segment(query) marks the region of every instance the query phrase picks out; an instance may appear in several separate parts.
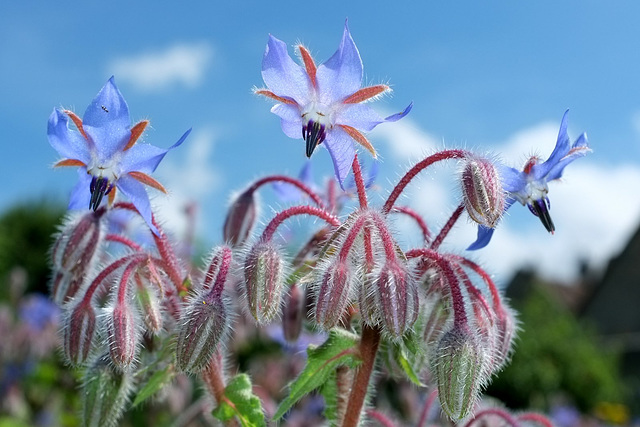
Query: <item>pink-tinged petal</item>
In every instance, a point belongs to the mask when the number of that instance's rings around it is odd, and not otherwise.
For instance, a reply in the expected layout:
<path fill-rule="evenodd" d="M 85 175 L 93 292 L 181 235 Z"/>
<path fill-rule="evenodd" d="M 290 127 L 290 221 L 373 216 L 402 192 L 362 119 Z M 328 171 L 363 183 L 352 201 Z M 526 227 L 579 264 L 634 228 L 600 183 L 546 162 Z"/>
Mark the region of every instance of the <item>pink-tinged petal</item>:
<path fill-rule="evenodd" d="M 78 181 L 72 190 L 68 210 L 88 210 L 89 208 L 91 198 L 90 187 L 92 176 L 87 173 L 87 169 L 81 166 L 78 170 Z"/>
<path fill-rule="evenodd" d="M 135 179 L 143 184 L 147 185 L 160 191 L 167 194 L 167 191 L 162 184 L 150 176 L 144 173 L 136 171 L 132 171 L 128 173 L 128 174 Z"/>
<path fill-rule="evenodd" d="M 146 128 L 150 122 L 148 120 L 144 120 L 139 122 L 131 128 L 130 132 L 130 136 L 127 144 L 123 149 L 123 152 L 131 148 L 135 144 Z"/>
<path fill-rule="evenodd" d="M 116 152 L 122 150 L 129 140 L 131 123 L 127 104 L 114 82 L 114 78 L 112 76 L 87 108 L 83 117 L 83 126 L 86 133 L 92 140 L 95 144 L 98 157 L 101 159 L 108 159 Z"/>
<path fill-rule="evenodd" d="M 346 132 L 339 127 L 334 127 L 328 134 L 322 145 L 326 147 L 330 154 L 334 165 L 334 171 L 343 191 L 344 189 L 344 181 L 348 174 L 355 157 L 355 150 L 353 140 Z"/>
<path fill-rule="evenodd" d="M 296 139 L 302 138 L 302 119 L 298 107 L 286 104 L 278 104 L 271 108 L 271 112 L 275 114 L 281 118 L 281 126 L 283 131 L 288 137 Z"/>
<path fill-rule="evenodd" d="M 117 188 L 121 190 L 124 195 L 131 201 L 138 210 L 140 214 L 150 228 L 153 233 L 157 235 L 159 232 L 152 222 L 152 213 L 149 198 L 143 185 L 132 177 L 125 175 L 119 178 L 116 184 Z"/>
<path fill-rule="evenodd" d="M 360 89 L 362 83 L 363 73 L 363 67 L 361 58 L 357 48 L 351 36 L 346 21 L 342 39 L 339 47 L 332 57 L 318 67 L 316 77 L 317 81 L 317 85 L 321 103 L 328 105 L 346 98 Z"/>
<path fill-rule="evenodd" d="M 270 35 L 269 40 L 264 55 L 262 65 L 262 77 L 269 90 L 278 96 L 291 98 L 301 105 L 307 104 L 311 91 L 311 83 L 307 74 L 303 68 L 294 62 L 288 53 L 286 44 L 278 39 Z"/>
<path fill-rule="evenodd" d="M 316 79 L 317 67 L 309 51 L 303 46 L 299 44 L 298 48 L 304 64 L 305 65 L 305 69 L 312 85 L 312 86 L 316 87 Z"/>
<path fill-rule="evenodd" d="M 297 105 L 297 103 L 291 99 L 287 98 L 281 97 L 268 90 L 264 89 L 254 89 L 254 93 L 258 95 L 261 95 L 272 99 L 282 103 L 293 105 Z"/>
<path fill-rule="evenodd" d="M 148 144 L 136 144 L 130 149 L 124 152 L 120 162 L 121 173 L 125 174 L 133 171 L 137 171 L 148 174 L 152 173 L 157 167 L 169 150 L 177 147 L 182 144 L 191 131 L 190 128 L 176 143 L 167 149 L 161 148 Z"/>
<path fill-rule="evenodd" d="M 53 165 L 53 167 L 84 167 L 88 166 L 85 163 L 75 159 L 65 159 L 60 161 Z"/>
<path fill-rule="evenodd" d="M 69 121 L 69 116 L 60 110 L 54 109 L 49 118 L 47 131 L 49 142 L 52 146 L 63 158 L 79 160 L 87 165 L 91 159 L 88 141 L 84 138 L 80 132 L 69 129 L 68 125 Z"/>
<path fill-rule="evenodd" d="M 375 160 L 377 158 L 377 154 L 375 149 L 369 141 L 361 132 L 354 128 L 346 125 L 338 125 L 354 140 L 363 147 L 368 150 Z"/>
<path fill-rule="evenodd" d="M 377 112 L 367 105 L 363 104 L 355 104 L 346 106 L 337 113 L 335 117 L 335 123 L 346 125 L 364 131 L 370 131 L 376 127 L 379 124 L 384 122 L 384 120 Z"/>

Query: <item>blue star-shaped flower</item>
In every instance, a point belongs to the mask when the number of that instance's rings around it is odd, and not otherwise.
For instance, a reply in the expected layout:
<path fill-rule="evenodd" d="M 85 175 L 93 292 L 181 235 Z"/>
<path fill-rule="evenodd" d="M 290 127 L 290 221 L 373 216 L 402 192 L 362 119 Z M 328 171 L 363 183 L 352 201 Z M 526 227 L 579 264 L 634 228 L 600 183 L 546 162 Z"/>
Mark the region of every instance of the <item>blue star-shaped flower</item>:
<path fill-rule="evenodd" d="M 551 233 L 555 232 L 555 226 L 549 213 L 550 205 L 548 197 L 548 182 L 561 178 L 565 167 L 574 160 L 585 155 L 591 151 L 588 145 L 586 133 L 583 133 L 572 145 L 567 133 L 568 117 L 568 109 L 563 116 L 556 145 L 549 158 L 541 164 L 539 157 L 531 157 L 525 165 L 522 171 L 502 165 L 499 168 L 503 188 L 507 194 L 507 199 L 505 205 L 505 211 L 516 201 L 527 206 L 533 214 L 539 218 L 547 231 Z M 479 226 L 477 240 L 469 246 L 467 250 L 475 250 L 485 247 L 491 239 L 493 232 L 492 228 Z"/>
<path fill-rule="evenodd" d="M 307 49 L 301 45 L 297 46 L 305 67 L 296 64 L 288 54 L 286 44 L 271 35 L 262 62 L 262 76 L 267 89 L 255 89 L 255 93 L 280 101 L 270 110 L 281 118 L 281 126 L 285 134 L 292 138 L 303 138 L 306 142 L 306 154 L 309 158 L 319 144 L 323 144 L 329 152 L 333 161 L 336 176 L 340 184 L 344 189 L 344 181 L 352 164 L 355 154 L 354 142 L 363 146 L 376 158 L 376 151 L 361 131 L 371 130 L 381 123 L 399 120 L 411 111 L 412 103 L 402 112 L 383 118 L 363 102 L 373 99 L 390 90 L 387 85 L 376 85 L 362 88 L 363 68 L 360 55 L 346 23 L 341 43 L 334 55 L 318 67 Z"/>
<path fill-rule="evenodd" d="M 182 144 L 190 132 L 189 129 L 173 146 L 165 149 L 146 144 L 135 144 L 149 123 L 145 119 L 132 127 L 127 104 L 111 77 L 87 108 L 82 119 L 72 112 L 67 110 L 54 109 L 48 121 L 48 138 L 51 145 L 64 158 L 54 166 L 78 166 L 79 181 L 72 191 L 69 209 L 98 209 L 104 196 L 108 195 L 109 203 L 113 202 L 117 188 L 130 199 L 154 233 L 158 232 L 152 221 L 152 214 L 149 199 L 143 184 L 148 185 L 166 193 L 164 187 L 149 175 L 155 170 L 168 151 Z M 69 128 L 69 119 L 75 124 L 77 131 Z"/>

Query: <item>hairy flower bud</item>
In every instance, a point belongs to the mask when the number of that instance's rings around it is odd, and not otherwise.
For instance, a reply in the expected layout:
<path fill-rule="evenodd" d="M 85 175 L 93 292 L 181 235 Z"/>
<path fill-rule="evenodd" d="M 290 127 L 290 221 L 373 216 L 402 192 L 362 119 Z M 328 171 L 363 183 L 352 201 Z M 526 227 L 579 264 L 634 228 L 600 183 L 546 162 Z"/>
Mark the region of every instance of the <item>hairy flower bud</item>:
<path fill-rule="evenodd" d="M 350 300 L 350 294 L 353 280 L 353 274 L 351 264 L 346 260 L 334 259 L 317 267 L 318 273 L 316 273 L 315 288 L 315 320 L 322 328 L 329 329 L 337 325 L 349 304 Z"/>
<path fill-rule="evenodd" d="M 375 273 L 374 290 L 379 309 L 379 314 L 383 330 L 390 334 L 393 338 L 400 338 L 413 324 L 417 317 L 419 306 L 417 287 L 415 282 L 403 264 L 394 260 L 388 260 L 379 272 Z"/>
<path fill-rule="evenodd" d="M 52 270 L 51 292 L 53 300 L 60 305 L 72 298 L 78 292 L 84 281 L 96 258 L 97 250 L 102 239 L 102 229 L 100 221 L 104 211 L 100 210 L 96 212 L 91 212 L 81 216 L 75 215 L 67 217 L 56 238 L 51 252 Z"/>
<path fill-rule="evenodd" d="M 444 412 L 454 421 L 461 420 L 471 412 L 479 394 L 489 375 L 486 368 L 488 355 L 486 350 L 469 331 L 455 327 L 451 330 L 444 334 L 437 346 L 435 356 L 432 361 L 434 374 L 437 382 L 439 399 Z"/>
<path fill-rule="evenodd" d="M 83 406 L 82 411 L 83 425 L 87 426 L 104 427 L 116 426 L 124 410 L 133 387 L 133 376 L 126 372 L 116 372 L 108 361 L 108 357 L 104 355 L 95 359 L 86 370 L 83 387 Z"/>
<path fill-rule="evenodd" d="M 251 187 L 237 196 L 233 201 L 228 211 L 223 228 L 223 239 L 233 247 L 237 247 L 243 244 L 247 239 L 256 221 L 257 213 L 257 209 L 253 189 Z"/>
<path fill-rule="evenodd" d="M 78 365 L 84 363 L 88 356 L 91 349 L 96 327 L 96 314 L 94 308 L 90 302 L 80 301 L 78 303 L 74 303 L 67 306 L 64 311 L 65 319 L 63 322 L 63 352 L 66 359 L 71 365 Z"/>
<path fill-rule="evenodd" d="M 128 297 L 124 301 L 118 302 L 109 310 L 106 323 L 109 347 L 109 353 L 112 361 L 120 370 L 128 370 L 135 362 L 140 343 L 141 328 L 139 314 Z"/>
<path fill-rule="evenodd" d="M 147 329 L 147 330 L 153 334 L 158 334 L 162 329 L 163 325 L 162 304 L 162 300 L 159 294 L 158 288 L 148 282 L 146 285 L 143 279 L 136 275 L 137 287 L 136 292 L 137 301 L 142 313 L 142 318 Z"/>
<path fill-rule="evenodd" d="M 220 293 L 214 290 L 203 290 L 192 298 L 187 307 L 183 312 L 178 328 L 176 351 L 176 364 L 179 369 L 186 372 L 195 373 L 202 371 L 207 365 L 228 328 L 228 322 L 229 314 L 224 302 Z"/>
<path fill-rule="evenodd" d="M 295 282 L 290 288 L 283 307 L 282 325 L 284 338 L 289 342 L 295 342 L 299 337 L 302 330 L 305 307 L 305 293 Z"/>
<path fill-rule="evenodd" d="M 266 324 L 279 314 L 284 280 L 284 262 L 277 248 L 270 242 L 258 241 L 251 249 L 245 261 L 244 270 L 246 295 L 248 299 L 250 312 L 258 324 Z"/>
<path fill-rule="evenodd" d="M 450 301 L 447 297 L 438 292 L 431 292 L 427 297 L 424 305 L 427 318 L 424 329 L 423 336 L 425 344 L 429 347 L 435 347 L 442 337 L 442 336 L 448 328 L 453 316 Z"/>
<path fill-rule="evenodd" d="M 503 312 L 498 314 L 496 323 L 497 335 L 495 357 L 494 366 L 492 366 L 492 371 L 496 372 L 503 368 L 510 358 L 513 348 L 513 344 L 518 328 L 518 324 L 516 316 L 513 310 L 503 301 L 502 306 Z"/>
<path fill-rule="evenodd" d="M 498 173 L 497 168 L 489 160 L 478 157 L 469 158 L 463 170 L 461 180 L 464 205 L 468 213 L 473 220 L 479 224 L 489 228 L 494 228 L 503 213 L 505 204 L 505 194 Z"/>

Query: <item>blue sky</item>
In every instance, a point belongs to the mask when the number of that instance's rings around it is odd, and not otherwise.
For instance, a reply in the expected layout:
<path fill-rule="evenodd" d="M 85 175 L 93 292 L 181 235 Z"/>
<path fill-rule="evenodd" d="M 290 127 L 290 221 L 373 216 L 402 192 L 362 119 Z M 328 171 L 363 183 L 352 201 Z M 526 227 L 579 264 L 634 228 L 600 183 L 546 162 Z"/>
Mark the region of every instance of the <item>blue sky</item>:
<path fill-rule="evenodd" d="M 172 193 L 170 198 L 153 197 L 161 215 L 180 230 L 180 205 L 194 199 L 200 204 L 199 230 L 202 241 L 216 244 L 230 193 L 263 173 L 286 172 L 296 174 L 304 159 L 304 143 L 284 137 L 268 102 L 253 95 L 250 88 L 261 85 L 260 64 L 269 33 L 292 45 L 301 40 L 321 63 L 337 48 L 346 18 L 365 65 L 365 83 L 390 83 L 395 92 L 374 105 L 382 114 L 397 112 L 413 100 L 414 111 L 399 123 L 382 125 L 369 135 L 384 161 L 380 175 L 381 194 L 414 161 L 438 148 L 461 146 L 499 154 L 511 166 L 521 166 L 531 152 L 546 157 L 552 149 L 564 109 L 571 108 L 569 132 L 573 139 L 586 130 L 595 153 L 566 169 L 564 182 L 551 184 L 552 215 L 559 231 L 549 237 L 537 220 L 521 207 L 512 208 L 490 247 L 474 255 L 504 278 L 518 265 L 539 265 L 549 277 L 570 278 L 582 257 L 599 266 L 619 250 L 640 221 L 640 54 L 638 50 L 640 3 L 633 1 L 604 2 L 599 1 L 548 1 L 418 2 L 326 1 L 315 4 L 295 2 L 121 2 L 4 2 L 0 7 L 0 108 L 2 116 L 0 132 L 5 161 L 1 171 L 0 210 L 22 201 L 44 197 L 65 202 L 77 175 L 72 170 L 51 170 L 57 156 L 46 140 L 46 121 L 53 107 L 71 108 L 80 115 L 112 73 L 129 106 L 133 120 L 150 119 L 152 127 L 144 141 L 167 148 L 190 126 L 195 130 L 186 144 L 168 156 L 156 175 Z M 414 185 L 408 199 L 438 227 L 456 205 L 458 194 L 454 168 L 444 169 Z M 473 226 L 463 223 L 447 248 L 460 252 L 473 238 Z M 332 172 L 327 151 L 321 150 L 313 158 L 317 178 Z M 406 245 L 413 243 L 410 225 L 399 223 Z"/>

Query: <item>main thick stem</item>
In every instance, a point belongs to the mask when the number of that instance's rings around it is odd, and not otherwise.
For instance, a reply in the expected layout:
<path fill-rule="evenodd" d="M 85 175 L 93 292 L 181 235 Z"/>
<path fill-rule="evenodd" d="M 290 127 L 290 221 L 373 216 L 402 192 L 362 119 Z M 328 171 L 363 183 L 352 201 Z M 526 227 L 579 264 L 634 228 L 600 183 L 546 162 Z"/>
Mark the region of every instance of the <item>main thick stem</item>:
<path fill-rule="evenodd" d="M 363 323 L 362 336 L 360 342 L 360 355 L 362 359 L 362 363 L 358 368 L 351 390 L 343 424 L 343 427 L 357 427 L 367 393 L 369 381 L 374 367 L 375 360 L 381 337 L 380 329 L 371 327 Z"/>

